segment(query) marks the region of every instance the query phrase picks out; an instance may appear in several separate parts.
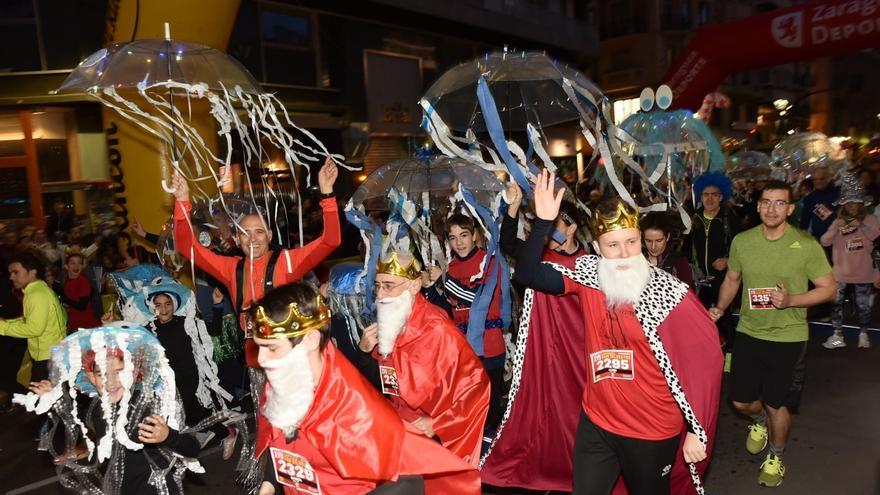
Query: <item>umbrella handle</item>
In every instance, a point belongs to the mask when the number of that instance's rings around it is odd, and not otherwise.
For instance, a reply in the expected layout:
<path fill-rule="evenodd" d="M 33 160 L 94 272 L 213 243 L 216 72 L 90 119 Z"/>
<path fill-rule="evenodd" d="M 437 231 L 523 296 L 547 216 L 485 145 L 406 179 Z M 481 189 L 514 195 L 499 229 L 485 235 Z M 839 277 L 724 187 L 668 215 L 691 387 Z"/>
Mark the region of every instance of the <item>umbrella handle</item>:
<path fill-rule="evenodd" d="M 166 193 L 173 194 L 176 192 L 176 188 L 174 188 L 170 187 L 165 179 L 161 179 L 161 184 L 162 188 Z"/>

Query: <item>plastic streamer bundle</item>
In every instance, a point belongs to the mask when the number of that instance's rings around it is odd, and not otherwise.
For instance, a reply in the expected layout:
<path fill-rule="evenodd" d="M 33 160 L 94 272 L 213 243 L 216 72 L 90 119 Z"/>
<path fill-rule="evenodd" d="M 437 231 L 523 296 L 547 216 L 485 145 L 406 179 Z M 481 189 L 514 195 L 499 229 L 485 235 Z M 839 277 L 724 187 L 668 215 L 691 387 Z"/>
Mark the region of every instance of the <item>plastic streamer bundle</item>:
<path fill-rule="evenodd" d="M 597 86 L 579 72 L 538 52 L 509 52 L 505 49 L 460 65 L 448 71 L 433 84 L 419 102 L 424 114 L 422 126 L 443 154 L 464 159 L 489 171 L 506 171 L 529 196 L 531 192 L 530 180 L 539 172 L 538 164 L 551 171 L 557 170 L 545 147 L 547 140 L 544 129 L 566 123 L 576 124 L 592 150 L 588 164 L 601 158 L 601 168 L 620 197 L 631 205 L 635 204 L 613 165 L 615 157 L 643 179 L 647 179 L 640 165 L 621 149 L 618 131 L 610 117 L 609 102 Z M 510 137 L 514 131 L 520 134 L 526 150 Z M 491 144 L 478 142 L 477 135 L 487 135 Z M 570 197 L 570 201 L 586 209 L 576 198 Z"/>
<path fill-rule="evenodd" d="M 304 169 L 307 184 L 311 182 L 310 165 L 319 165 L 327 156 L 344 168 L 341 155 L 334 155 L 309 131 L 296 125 L 281 102 L 273 95 L 264 92 L 244 67 L 226 54 L 205 45 L 171 40 L 166 24 L 166 40 L 138 40 L 101 49 L 83 60 L 58 89 L 58 93 L 83 92 L 92 96 L 160 142 L 166 151 L 171 171 L 180 173 L 190 181 L 195 196 L 207 199 L 210 195 L 202 185 L 211 184 L 210 190 L 218 188 L 228 179 L 218 174 L 219 167 L 231 167 L 234 149 L 240 151 L 242 165 L 259 172 L 262 188 L 251 183 L 251 173 L 244 173 L 250 191 L 265 190 L 261 203 L 267 216 L 286 216 L 287 206 L 262 173 L 265 163 L 274 160 L 283 164 L 297 181 L 296 167 Z M 221 143 L 219 154 L 213 151 L 214 139 L 206 140 L 199 132 L 198 118 L 206 112 L 212 119 Z M 167 180 L 163 180 L 163 189 L 171 193 Z M 237 229 L 241 230 L 233 215 L 229 215 Z M 219 202 L 225 208 L 224 197 L 219 195 Z M 276 200 L 270 209 L 270 196 Z M 257 197 L 251 196 L 252 203 L 257 204 Z M 300 218 L 300 236 L 302 240 L 302 223 Z"/>
<path fill-rule="evenodd" d="M 170 428 L 180 430 L 183 418 L 176 391 L 173 372 L 157 339 L 140 326 L 126 326 L 82 329 L 69 336 L 53 348 L 49 366 L 52 389 L 44 394 L 16 394 L 13 400 L 30 411 L 42 414 L 51 411 L 48 427 L 42 430 L 39 448 L 60 459 L 57 469 L 61 484 L 77 493 L 120 495 L 127 450 L 138 451 L 145 447 L 137 441 L 137 423 L 149 414 L 157 414 L 164 418 Z M 162 470 L 144 453 L 154 472 L 149 481 L 160 494 L 169 494 L 165 475 L 171 471 L 181 493 L 183 472 L 187 469 L 203 472 L 197 460 L 184 458 L 163 447 L 154 447 L 169 464 Z M 117 372 L 123 391 L 121 399 L 115 404 L 106 392 L 97 389 L 86 377 L 86 362 L 91 362 L 106 377 Z M 85 462 L 79 463 L 75 457 L 58 454 L 52 442 L 59 426 L 63 428 L 66 452 L 74 452 L 78 444 L 84 444 L 89 452 Z M 80 413 L 81 394 L 91 398 L 84 414 Z M 97 446 L 87 435 L 88 430 L 98 432 Z M 122 371 L 117 371 L 116 364 L 110 359 L 122 361 Z M 101 473 L 101 464 L 107 460 L 106 469 Z"/>

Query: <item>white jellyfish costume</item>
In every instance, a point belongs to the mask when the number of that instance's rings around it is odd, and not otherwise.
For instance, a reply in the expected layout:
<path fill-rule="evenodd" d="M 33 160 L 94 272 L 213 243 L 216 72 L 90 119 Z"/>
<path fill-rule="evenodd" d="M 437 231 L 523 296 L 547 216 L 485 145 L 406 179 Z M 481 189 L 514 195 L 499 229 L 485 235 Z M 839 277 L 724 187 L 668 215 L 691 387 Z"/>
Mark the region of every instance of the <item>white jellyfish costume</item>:
<path fill-rule="evenodd" d="M 38 414 L 50 412 L 48 421 L 41 432 L 39 447 L 60 461 L 56 469 L 62 486 L 81 494 L 120 494 L 125 467 L 126 451 L 141 451 L 145 445 L 137 441 L 137 424 L 146 416 L 156 414 L 164 418 L 170 428 L 186 433 L 190 430 L 180 430 L 183 423 L 175 386 L 174 374 L 157 339 L 139 325 L 123 325 L 116 327 L 104 327 L 77 330 L 53 348 L 49 364 L 51 390 L 41 395 L 32 393 L 15 395 L 13 401 Z M 195 472 L 205 472 L 197 460 L 183 457 L 166 447 L 150 446 L 167 460 L 167 467 L 160 468 L 152 458 L 144 452 L 152 471 L 148 482 L 162 495 L 170 493 L 165 476 L 171 473 L 178 492 L 182 492 L 182 479 L 186 468 Z M 123 362 L 123 369 L 117 374 L 124 390 L 121 400 L 114 404 L 107 393 L 97 389 L 86 377 L 85 361 L 93 356 L 97 370 L 108 370 L 108 356 L 119 356 Z M 60 454 L 54 449 L 53 440 L 59 426 L 63 428 L 66 452 L 73 452 L 78 444 L 84 444 L 89 453 L 82 462 L 71 456 Z M 101 430 L 105 431 L 96 444 L 86 433 Z M 102 429 L 95 429 L 96 421 L 103 421 Z M 77 403 L 84 404 L 87 399 L 84 415 Z"/>

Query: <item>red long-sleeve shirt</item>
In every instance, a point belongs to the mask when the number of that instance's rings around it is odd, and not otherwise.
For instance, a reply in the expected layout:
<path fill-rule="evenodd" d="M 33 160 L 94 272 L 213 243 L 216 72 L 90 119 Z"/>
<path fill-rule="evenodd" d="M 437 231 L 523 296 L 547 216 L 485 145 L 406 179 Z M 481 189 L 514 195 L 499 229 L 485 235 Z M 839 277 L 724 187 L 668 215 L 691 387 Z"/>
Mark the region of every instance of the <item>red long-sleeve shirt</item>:
<path fill-rule="evenodd" d="M 269 253 L 250 261 L 245 261 L 243 281 L 244 289 L 237 287 L 236 276 L 236 268 L 241 256 L 226 256 L 218 254 L 194 242 L 191 229 L 187 221 L 192 205 L 188 202 L 176 202 L 174 216 L 174 238 L 177 251 L 188 260 L 193 252 L 196 267 L 212 276 L 226 287 L 232 301 L 237 301 L 239 290 L 243 290 L 242 307 L 234 310 L 240 311 L 249 307 L 252 301 L 260 299 L 264 294 L 266 269 L 270 258 Z M 322 261 L 341 244 L 341 233 L 337 207 L 335 198 L 327 198 L 320 201 L 323 212 L 324 231 L 320 237 L 300 248 L 282 250 L 275 267 L 272 280 L 274 287 L 279 287 L 299 280 Z M 288 269 L 285 251 L 289 253 L 291 270 Z"/>

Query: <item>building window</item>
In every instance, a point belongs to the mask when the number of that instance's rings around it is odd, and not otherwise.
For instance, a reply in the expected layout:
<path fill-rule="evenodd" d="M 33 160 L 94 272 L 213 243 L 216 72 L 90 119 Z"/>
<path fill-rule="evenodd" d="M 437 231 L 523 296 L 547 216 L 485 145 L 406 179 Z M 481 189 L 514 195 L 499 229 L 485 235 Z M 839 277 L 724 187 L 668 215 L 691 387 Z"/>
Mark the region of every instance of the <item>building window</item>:
<path fill-rule="evenodd" d="M 314 87 L 318 85 L 317 70 L 319 66 L 316 31 L 317 17 L 310 13 L 262 2 L 246 1 L 241 4 L 230 42 L 230 54 L 237 59 L 263 84 L 271 84 Z"/>
<path fill-rule="evenodd" d="M 621 99 L 613 101 L 613 114 L 615 125 L 619 125 L 628 117 L 636 113 L 640 110 L 640 102 L 639 98 L 628 98 L 626 99 Z"/>

